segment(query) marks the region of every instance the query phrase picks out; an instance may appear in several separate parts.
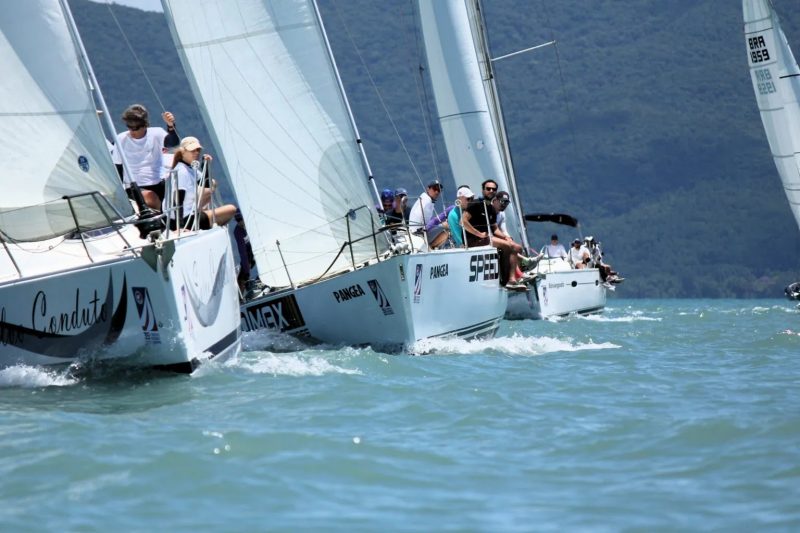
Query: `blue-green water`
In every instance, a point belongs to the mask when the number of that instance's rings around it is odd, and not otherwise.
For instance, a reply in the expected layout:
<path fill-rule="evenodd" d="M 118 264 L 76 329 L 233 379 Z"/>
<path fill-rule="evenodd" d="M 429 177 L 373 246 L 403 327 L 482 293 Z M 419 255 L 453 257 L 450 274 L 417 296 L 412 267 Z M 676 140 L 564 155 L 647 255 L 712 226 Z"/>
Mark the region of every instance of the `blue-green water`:
<path fill-rule="evenodd" d="M 612 300 L 605 315 L 554 322 L 504 322 L 497 340 L 476 342 L 438 341 L 431 356 L 393 356 L 362 349 L 304 349 L 291 339 L 246 335 L 246 351 L 235 360 L 208 365 L 190 377 L 155 374 L 87 374 L 77 377 L 27 368 L 0 370 L 0 523 L 3 531 L 55 530 L 367 530 L 466 531 L 571 530 L 800 530 L 800 310 L 782 300 Z M 269 342 L 276 352 L 261 350 Z"/>

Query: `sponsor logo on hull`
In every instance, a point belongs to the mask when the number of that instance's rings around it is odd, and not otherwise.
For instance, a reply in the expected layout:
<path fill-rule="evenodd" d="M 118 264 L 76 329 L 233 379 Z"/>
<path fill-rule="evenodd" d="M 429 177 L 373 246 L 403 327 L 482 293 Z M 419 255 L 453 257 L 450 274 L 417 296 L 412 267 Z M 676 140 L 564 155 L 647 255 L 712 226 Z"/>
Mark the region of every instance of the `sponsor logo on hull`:
<path fill-rule="evenodd" d="M 155 313 L 147 287 L 132 287 L 132 292 L 137 309 L 146 345 L 161 344 L 160 334 L 158 330 L 158 325 Z"/>
<path fill-rule="evenodd" d="M 497 253 L 487 253 L 483 254 L 472 255 L 470 259 L 470 271 L 469 282 L 497 280 L 499 277 L 499 265 Z"/>
<path fill-rule="evenodd" d="M 293 293 L 279 298 L 247 307 L 241 310 L 241 322 L 243 331 L 253 331 L 259 329 L 268 329 L 273 331 L 286 332 L 305 327 L 305 322 Z"/>
<path fill-rule="evenodd" d="M 435 279 L 449 276 L 449 266 L 446 262 L 445 264 L 434 266 L 431 267 L 430 272 L 430 279 Z"/>
<path fill-rule="evenodd" d="M 348 287 L 336 290 L 332 292 L 332 296 L 333 295 L 337 303 L 340 303 L 364 296 L 365 292 L 359 284 L 355 284 Z"/>
<path fill-rule="evenodd" d="M 8 322 L 6 308 L 0 308 L 0 346 L 10 346 L 39 355 L 62 358 L 74 358 L 83 350 L 88 351 L 112 344 L 118 339 L 124 327 L 127 316 L 127 281 L 124 277 L 120 299 L 115 309 L 113 294 L 113 279 L 110 274 L 105 300 L 101 303 L 97 290 L 90 290 L 90 298 L 81 297 L 81 288 L 76 288 L 74 301 L 71 310 L 59 309 L 49 300 L 46 290 L 38 290 L 31 303 L 31 322 L 29 327 Z M 69 331 L 83 329 L 78 334 L 67 334 Z"/>
<path fill-rule="evenodd" d="M 225 264 L 227 252 L 222 254 L 215 269 L 210 272 L 215 272 L 214 281 L 210 291 L 209 297 L 204 301 L 197 293 L 197 283 L 186 279 L 186 275 L 184 272 L 184 286 L 190 303 L 198 320 L 202 326 L 207 327 L 215 323 L 220 309 L 227 277 Z M 203 276 L 195 276 L 196 279 L 203 279 Z M 197 263 L 194 270 L 198 270 Z"/>
<path fill-rule="evenodd" d="M 415 273 L 415 280 L 413 298 L 413 303 L 419 303 L 421 299 L 422 285 L 422 264 L 416 264 Z"/>
<path fill-rule="evenodd" d="M 388 299 L 379 283 L 376 279 L 367 281 L 369 287 L 380 307 L 384 315 L 390 315 L 395 314 Z"/>

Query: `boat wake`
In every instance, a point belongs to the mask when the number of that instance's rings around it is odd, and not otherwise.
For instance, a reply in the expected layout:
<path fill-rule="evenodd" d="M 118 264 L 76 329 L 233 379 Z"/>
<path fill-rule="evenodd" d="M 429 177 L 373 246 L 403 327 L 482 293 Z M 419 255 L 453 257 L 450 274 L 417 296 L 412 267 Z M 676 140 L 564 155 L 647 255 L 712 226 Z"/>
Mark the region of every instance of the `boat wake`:
<path fill-rule="evenodd" d="M 620 348 L 620 346 L 612 343 L 579 342 L 569 339 L 562 339 L 544 336 L 538 337 L 532 337 L 515 334 L 510 336 L 497 337 L 492 339 L 467 340 L 456 338 L 443 338 L 427 339 L 416 343 L 409 352 L 416 355 L 435 354 L 476 354 L 480 353 L 531 356 L 541 355 L 558 352 L 572 352 L 588 350 L 596 350 Z"/>
<path fill-rule="evenodd" d="M 0 370 L 0 388 L 6 388 L 10 387 L 25 388 L 60 387 L 76 385 L 80 381 L 74 377 L 69 369 L 54 370 L 24 365 L 17 365 Z"/>
<path fill-rule="evenodd" d="M 347 368 L 333 364 L 323 356 L 319 355 L 315 349 L 315 353 L 278 354 L 262 351 L 254 351 L 244 352 L 238 356 L 230 359 L 223 363 L 223 367 L 239 369 L 255 374 L 270 374 L 274 376 L 320 376 L 332 374 L 362 375 L 361 371 L 357 369 Z"/>
<path fill-rule="evenodd" d="M 583 320 L 597 322 L 620 323 L 629 323 L 641 321 L 653 321 L 658 322 L 662 321 L 662 317 L 651 317 L 645 316 L 640 312 L 633 312 L 632 314 L 623 316 L 613 317 L 603 314 L 586 315 L 575 317 Z"/>

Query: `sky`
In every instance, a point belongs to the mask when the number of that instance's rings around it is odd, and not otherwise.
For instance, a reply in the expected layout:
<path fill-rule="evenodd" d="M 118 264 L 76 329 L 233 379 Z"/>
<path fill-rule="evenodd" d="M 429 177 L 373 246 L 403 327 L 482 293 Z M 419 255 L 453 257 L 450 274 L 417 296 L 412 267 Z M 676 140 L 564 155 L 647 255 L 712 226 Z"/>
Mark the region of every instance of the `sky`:
<path fill-rule="evenodd" d="M 157 11 L 159 12 L 163 11 L 160 0 L 112 0 L 112 3 L 129 6 L 148 11 Z M 91 0 L 96 2 L 105 4 L 109 1 L 103 0 Z"/>

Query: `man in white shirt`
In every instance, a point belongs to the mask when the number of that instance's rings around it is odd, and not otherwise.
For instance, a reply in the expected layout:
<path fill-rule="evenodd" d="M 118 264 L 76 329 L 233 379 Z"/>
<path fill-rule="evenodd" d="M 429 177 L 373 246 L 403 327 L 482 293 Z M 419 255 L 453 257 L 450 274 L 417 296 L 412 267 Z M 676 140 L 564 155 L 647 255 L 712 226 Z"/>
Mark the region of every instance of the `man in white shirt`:
<path fill-rule="evenodd" d="M 543 251 L 546 253 L 546 257 L 553 258 L 560 258 L 567 259 L 567 253 L 563 245 L 558 242 L 558 237 L 556 233 L 551 236 L 551 243 L 545 246 Z"/>
<path fill-rule="evenodd" d="M 123 183 L 127 186 L 134 181 L 141 188 L 146 204 L 153 209 L 159 210 L 164 196 L 164 183 L 162 176 L 163 147 L 169 148 L 178 145 L 179 141 L 175 127 L 173 113 L 165 112 L 161 115 L 167 126 L 167 131 L 160 127 L 149 127 L 149 117 L 147 109 L 138 103 L 128 107 L 121 117 L 128 129 L 118 135 L 116 145 L 112 155 L 113 160 L 119 170 L 123 169 L 123 155 L 127 167 L 122 175 Z"/>
<path fill-rule="evenodd" d="M 409 214 L 409 226 L 412 233 L 423 233 L 426 224 L 435 217 L 435 209 L 434 202 L 440 197 L 442 186 L 438 180 L 433 180 L 427 184 L 426 190 L 413 205 Z"/>
<path fill-rule="evenodd" d="M 591 259 L 590 252 L 586 247 L 582 245 L 580 239 L 575 239 L 573 242 L 569 252 L 569 260 L 575 269 L 582 269 L 587 267 Z"/>

